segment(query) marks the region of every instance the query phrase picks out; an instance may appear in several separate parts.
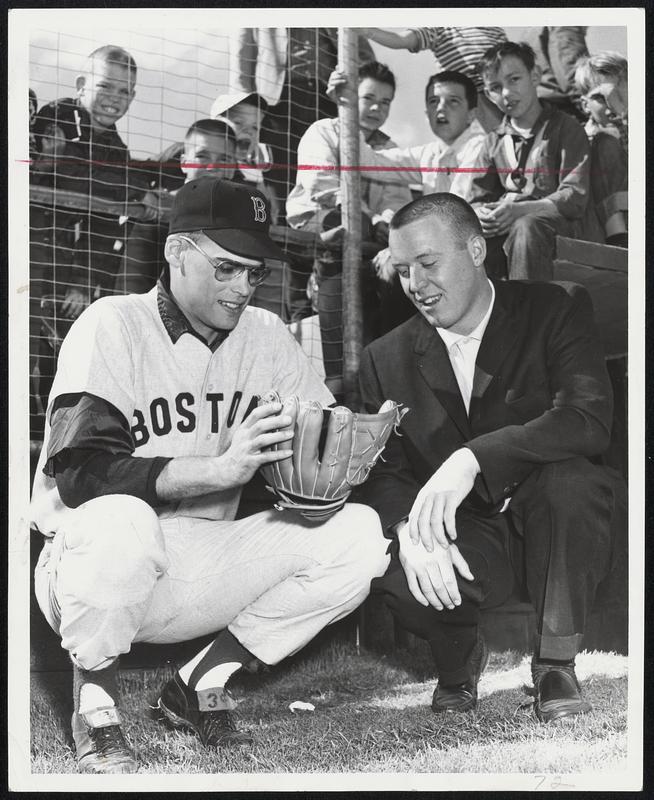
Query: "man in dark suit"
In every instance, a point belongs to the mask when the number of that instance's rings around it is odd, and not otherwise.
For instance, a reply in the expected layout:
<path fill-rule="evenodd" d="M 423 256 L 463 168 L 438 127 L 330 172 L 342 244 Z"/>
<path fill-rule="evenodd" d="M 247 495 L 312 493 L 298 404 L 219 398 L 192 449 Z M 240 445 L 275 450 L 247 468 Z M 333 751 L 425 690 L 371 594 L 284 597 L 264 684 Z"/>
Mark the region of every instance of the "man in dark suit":
<path fill-rule="evenodd" d="M 583 287 L 530 282 L 490 282 L 483 267 L 487 247 L 476 215 L 465 201 L 451 194 L 439 193 L 422 197 L 398 211 L 392 220 L 389 241 L 393 266 L 419 314 L 372 344 L 363 353 L 360 376 L 362 399 L 368 411 L 375 411 L 386 397 L 402 402 L 410 409 L 361 492 L 361 499 L 377 509 L 388 537 L 394 538 L 392 562 L 386 575 L 373 581 L 373 591 L 381 594 L 401 625 L 430 643 L 439 677 L 431 706 L 435 712 L 469 710 L 476 706 L 478 681 L 488 652 L 478 629 L 480 608 L 502 604 L 517 583 L 525 588 L 537 612 L 538 632 L 532 663 L 536 714 L 543 722 L 589 711 L 575 674 L 574 663 L 598 585 L 610 575 L 626 529 L 623 483 L 609 471 L 590 462 L 608 446 L 613 398 L 594 324 L 590 299 Z"/>

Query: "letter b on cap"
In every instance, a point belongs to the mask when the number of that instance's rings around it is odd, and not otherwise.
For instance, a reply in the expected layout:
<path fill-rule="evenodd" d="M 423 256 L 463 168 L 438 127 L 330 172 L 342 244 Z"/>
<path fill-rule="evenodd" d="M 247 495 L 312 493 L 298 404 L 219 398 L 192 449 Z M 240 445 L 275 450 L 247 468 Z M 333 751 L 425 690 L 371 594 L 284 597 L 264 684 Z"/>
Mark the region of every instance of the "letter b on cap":
<path fill-rule="evenodd" d="M 261 197 L 255 196 L 251 196 L 254 208 L 254 221 L 259 222 L 266 223 L 266 206 L 264 201 Z"/>

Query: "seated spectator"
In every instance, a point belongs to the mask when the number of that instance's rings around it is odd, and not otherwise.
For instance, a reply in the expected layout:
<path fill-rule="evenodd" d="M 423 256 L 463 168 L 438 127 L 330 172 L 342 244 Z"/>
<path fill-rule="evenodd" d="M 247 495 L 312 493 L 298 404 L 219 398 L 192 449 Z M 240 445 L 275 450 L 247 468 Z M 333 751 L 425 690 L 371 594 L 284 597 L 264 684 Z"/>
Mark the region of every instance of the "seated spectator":
<path fill-rule="evenodd" d="M 490 49 L 479 63 L 486 93 L 506 115 L 499 127 L 487 136 L 479 158 L 483 173 L 474 178 L 471 200 L 480 221 L 487 245 L 486 267 L 491 277 L 515 279 L 552 280 L 556 235 L 574 235 L 576 223 L 585 214 L 589 191 L 589 144 L 581 126 L 568 115 L 540 101 L 536 92 L 540 77 L 533 50 L 525 43 L 508 42 Z"/>
<path fill-rule="evenodd" d="M 360 146 L 361 174 L 381 182 L 409 184 L 422 184 L 423 195 L 441 191 L 451 192 L 467 200 L 470 194 L 474 172 L 457 172 L 457 168 L 475 166 L 485 137 L 484 130 L 476 118 L 477 91 L 473 82 L 462 72 L 446 71 L 430 76 L 425 89 L 426 112 L 431 129 L 436 138 L 429 142 L 407 148 L 389 147 L 379 150 L 369 146 L 362 135 Z M 343 72 L 335 71 L 330 80 L 330 90 L 335 96 L 346 81 Z M 384 166 L 390 167 L 389 171 L 379 170 Z M 366 170 L 367 166 L 373 167 L 369 174 Z M 407 170 L 397 170 L 403 166 Z"/>
<path fill-rule="evenodd" d="M 627 75 L 627 61 L 620 53 L 604 52 L 579 60 L 575 73 L 575 82 L 581 95 L 582 106 L 588 117 L 585 129 L 591 144 L 591 168 L 590 175 L 593 210 L 602 228 L 607 243 L 627 246 L 627 225 L 626 210 L 620 207 L 626 204 L 628 172 L 628 156 L 621 117 L 612 111 L 604 94 L 603 87 L 613 87 Z M 617 193 L 624 193 L 623 202 L 619 202 Z"/>
<path fill-rule="evenodd" d="M 125 217 L 93 210 L 93 197 L 117 201 L 143 200 L 148 187 L 149 178 L 130 169 L 130 154 L 115 125 L 126 113 L 134 97 L 137 72 L 136 64 L 130 53 L 119 47 L 106 45 L 97 49 L 89 56 L 81 74 L 76 79 L 77 97 L 58 100 L 48 104 L 46 113 L 65 121 L 61 127 L 66 139 L 65 160 L 61 165 L 59 187 L 88 195 L 91 200 L 88 220 L 76 243 L 74 256 L 76 264 L 87 271 L 83 287 L 87 302 L 112 291 L 120 263 L 124 242 L 130 226 L 125 224 Z"/>
<path fill-rule="evenodd" d="M 229 180 L 233 177 L 236 158 L 236 134 L 232 126 L 226 120 L 202 119 L 192 124 L 185 135 L 180 166 L 187 182 L 206 177 L 222 177 Z M 158 221 L 153 223 L 142 222 L 135 225 L 127 241 L 121 270 L 116 277 L 115 290 L 119 294 L 144 293 L 154 287 L 166 263 L 164 252 L 165 241 L 168 234 L 168 222 Z"/>
<path fill-rule="evenodd" d="M 395 49 L 406 49 L 414 53 L 430 49 L 443 70 L 463 73 L 473 81 L 479 94 L 477 106 L 477 116 L 484 130 L 490 131 L 500 122 L 501 116 L 494 104 L 485 97 L 483 83 L 477 70 L 478 62 L 488 49 L 507 40 L 506 33 L 502 27 L 426 27 L 400 30 L 376 28 L 366 28 L 360 29 L 365 36 L 381 45 Z"/>
<path fill-rule="evenodd" d="M 335 118 L 316 121 L 302 137 L 298 151 L 298 164 L 320 165 L 315 169 L 298 171 L 296 185 L 289 195 L 286 206 L 287 221 L 292 227 L 321 233 L 330 229 L 336 231 L 340 225 L 340 183 L 339 166 L 339 119 Z M 340 252 L 324 250 L 317 253 L 314 265 L 314 278 L 319 290 L 317 300 L 326 375 L 338 392 L 338 379 L 342 374 L 342 261 Z M 367 143 L 375 150 L 395 146 L 391 139 L 380 130 L 388 116 L 395 91 L 395 77 L 385 64 L 371 62 L 360 66 L 358 92 L 359 118 L 360 129 Z M 363 240 L 375 238 L 383 248 L 387 243 L 388 225 L 395 211 L 412 199 L 408 187 L 397 184 L 385 184 L 367 176 L 362 181 Z M 361 289 L 369 295 L 363 302 L 368 306 L 364 324 L 364 338 L 374 337 L 376 323 L 371 315 L 378 304 L 374 296 L 375 290 L 368 271 L 367 281 Z"/>
<path fill-rule="evenodd" d="M 430 77 L 425 88 L 426 113 L 432 130 L 436 138 L 424 144 L 406 148 L 372 149 L 361 136 L 359 158 L 363 176 L 371 177 L 381 182 L 409 184 L 421 184 L 423 195 L 444 191 L 453 193 L 465 199 L 469 199 L 474 171 L 457 171 L 459 167 L 470 167 L 477 164 L 478 156 L 484 141 L 485 132 L 476 118 L 477 90 L 472 80 L 462 73 L 454 71 L 444 71 Z M 373 261 L 378 277 L 389 285 L 389 290 L 382 290 L 380 309 L 380 335 L 392 329 L 407 318 L 408 306 L 397 275 L 390 261 L 389 251 L 386 247 L 374 257 Z M 346 82 L 345 74 L 336 70 L 330 77 L 328 90 L 335 99 Z M 390 167 L 389 171 L 379 170 L 384 166 Z M 405 167 L 406 171 L 398 171 L 397 167 Z M 366 171 L 367 166 L 374 167 L 370 172 Z"/>

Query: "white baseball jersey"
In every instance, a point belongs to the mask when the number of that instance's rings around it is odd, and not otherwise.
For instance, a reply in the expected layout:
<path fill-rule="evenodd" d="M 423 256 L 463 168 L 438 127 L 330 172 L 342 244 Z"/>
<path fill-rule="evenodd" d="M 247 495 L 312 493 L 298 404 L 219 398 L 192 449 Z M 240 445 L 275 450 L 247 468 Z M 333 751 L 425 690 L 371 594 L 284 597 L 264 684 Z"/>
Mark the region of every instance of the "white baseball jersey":
<path fill-rule="evenodd" d="M 264 309 L 246 308 L 234 330 L 214 352 L 195 336 L 183 333 L 174 344 L 158 312 L 156 287 L 146 294 L 102 298 L 91 305 L 74 323 L 60 350 L 57 372 L 49 399 L 48 417 L 54 400 L 62 394 L 88 393 L 107 400 L 121 412 L 130 425 L 135 449 L 133 457 L 217 456 L 227 451 L 237 427 L 257 402 L 257 397 L 274 388 L 282 397 L 293 393 L 329 405 L 333 398 L 280 318 Z M 44 535 L 53 535 L 69 510 L 60 499 L 54 479 L 42 473 L 47 457 L 50 429 L 48 421 L 34 484 L 31 511 L 32 522 Z M 155 508 L 160 517 L 187 516 L 217 520 L 234 520 L 241 492 L 240 487 Z"/>

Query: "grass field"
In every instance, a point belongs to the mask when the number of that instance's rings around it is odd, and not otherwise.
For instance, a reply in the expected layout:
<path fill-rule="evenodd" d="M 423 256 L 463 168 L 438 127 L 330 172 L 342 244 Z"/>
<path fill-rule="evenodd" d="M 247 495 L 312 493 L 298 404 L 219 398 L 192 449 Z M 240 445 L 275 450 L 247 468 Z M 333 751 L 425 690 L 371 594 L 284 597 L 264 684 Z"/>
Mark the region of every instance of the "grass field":
<path fill-rule="evenodd" d="M 239 702 L 239 724 L 253 733 L 255 744 L 235 751 L 206 751 L 192 734 L 166 728 L 149 709 L 163 683 L 172 675 L 172 664 L 158 669 L 122 671 L 120 677 L 126 731 L 137 752 L 142 773 L 422 773 L 566 773 L 624 769 L 626 751 L 627 657 L 602 653 L 582 653 L 577 660 L 577 672 L 594 712 L 566 723 L 540 724 L 536 720 L 523 684 L 530 684 L 529 658 L 512 652 L 493 654 L 480 684 L 480 705 L 472 714 L 437 716 L 429 708 L 435 682 L 428 661 L 414 652 L 400 651 L 391 657 L 356 651 L 353 645 L 332 641 L 325 646 L 308 649 L 269 672 L 239 676 L 232 687 Z M 32 677 L 32 773 L 75 773 L 76 769 L 69 732 L 71 706 L 70 673 L 35 673 Z M 288 705 L 296 700 L 312 703 L 316 710 L 292 713 Z"/>

